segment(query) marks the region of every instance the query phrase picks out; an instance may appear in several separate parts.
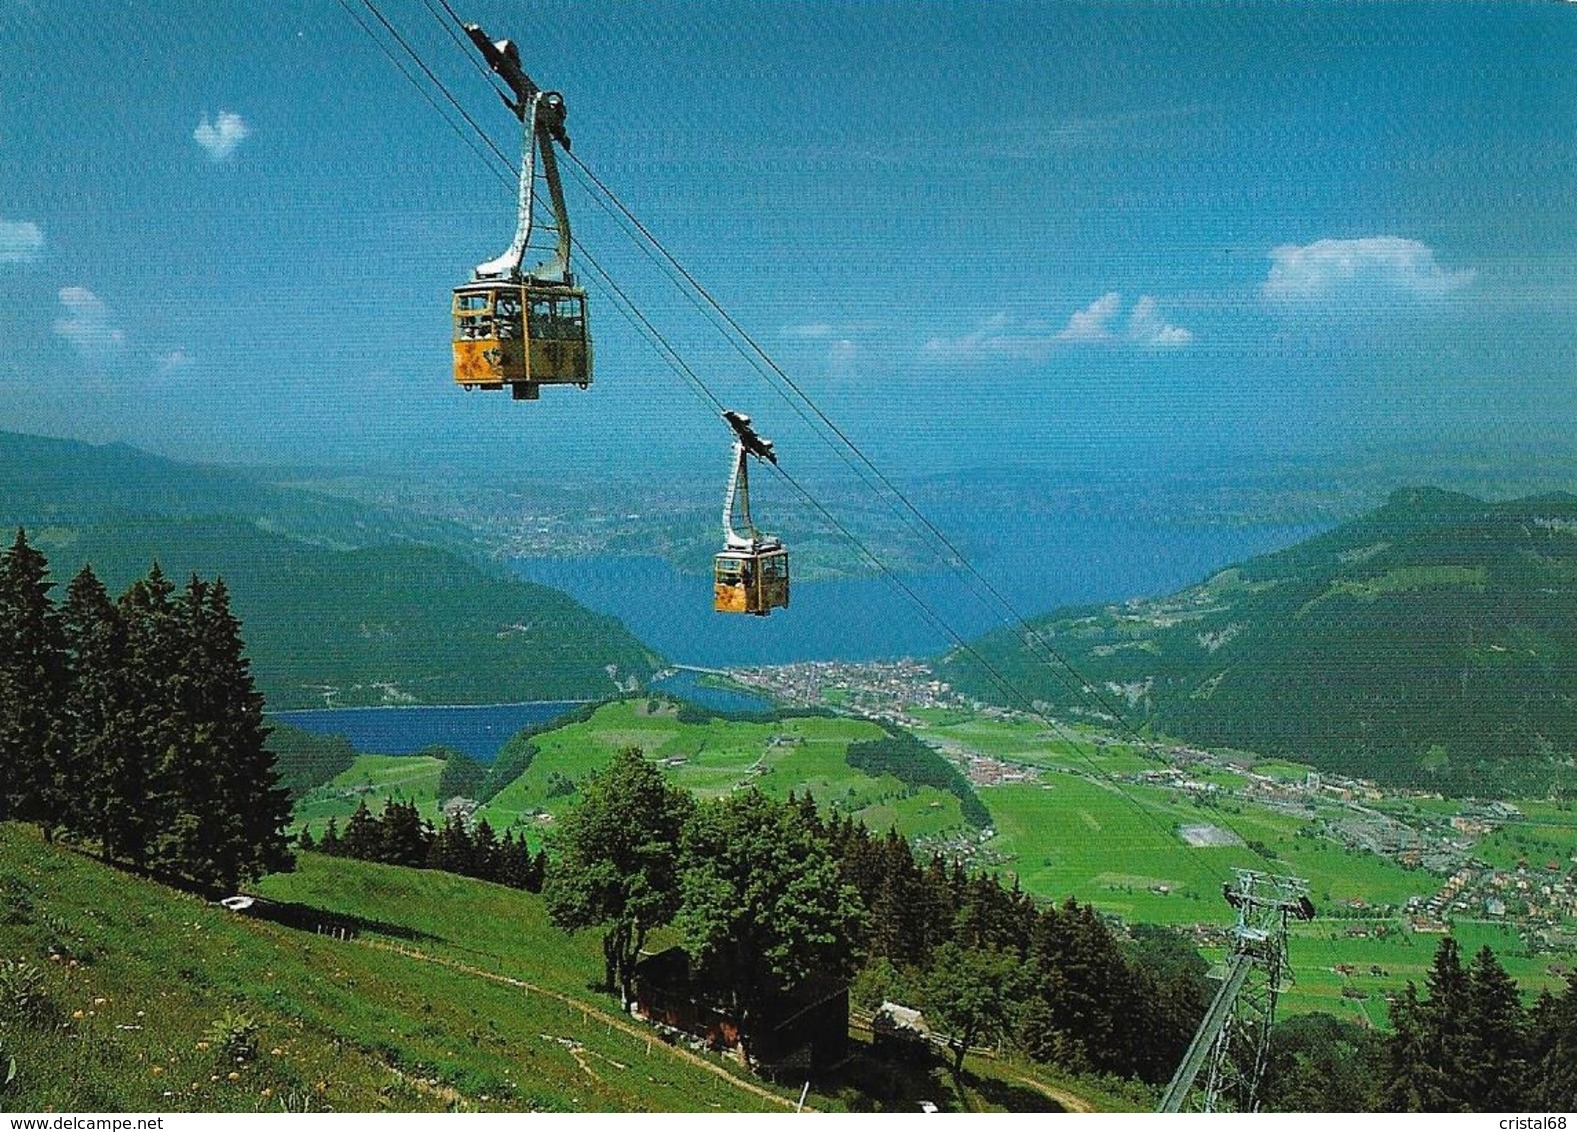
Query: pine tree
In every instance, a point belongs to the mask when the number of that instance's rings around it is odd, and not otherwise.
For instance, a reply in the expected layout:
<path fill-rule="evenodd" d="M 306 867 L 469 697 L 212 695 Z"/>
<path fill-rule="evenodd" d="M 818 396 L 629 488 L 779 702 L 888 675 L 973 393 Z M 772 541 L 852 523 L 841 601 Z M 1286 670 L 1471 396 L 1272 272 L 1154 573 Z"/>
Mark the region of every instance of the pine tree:
<path fill-rule="evenodd" d="M 105 769 L 106 783 L 103 840 L 106 857 L 126 859 L 138 866 L 147 864 L 160 849 L 176 816 L 177 794 L 169 777 L 175 748 L 182 740 L 177 684 L 185 651 L 172 597 L 174 588 L 155 561 L 147 577 L 132 583 L 117 604 L 125 632 L 125 663 L 122 669 L 124 704 L 111 721 L 105 747 L 112 761 Z"/>
<path fill-rule="evenodd" d="M 303 827 L 297 838 L 297 847 L 303 851 L 311 851 L 315 849 L 316 845 L 311 832 L 310 825 Z"/>
<path fill-rule="evenodd" d="M 444 824 L 432 841 L 426 864 L 427 868 L 466 875 L 471 866 L 472 852 L 472 842 L 463 820 L 457 812 L 451 812 L 446 818 Z"/>
<path fill-rule="evenodd" d="M 383 841 L 381 824 L 371 814 L 364 799 L 362 800 L 348 822 L 341 842 L 343 855 L 359 860 L 372 861 L 382 860 Z"/>
<path fill-rule="evenodd" d="M 337 820 L 331 816 L 317 847 L 317 851 L 329 856 L 340 856 L 344 855 L 343 845 L 337 827 Z"/>
<path fill-rule="evenodd" d="M 1387 1043 L 1386 1071 L 1382 1085 L 1382 1107 L 1389 1111 L 1449 1112 L 1471 1110 L 1465 1090 L 1468 1077 L 1466 1021 L 1469 1013 L 1470 977 L 1462 967 L 1457 942 L 1447 935 L 1439 945 L 1426 982 L 1429 997 L 1421 1001 L 1412 982 L 1391 1009 L 1393 1033 Z"/>
<path fill-rule="evenodd" d="M 28 544 L 24 530 L 19 529 L 12 547 L 0 555 L 0 766 L 6 769 L 0 788 L 0 816 L 36 821 L 49 838 L 68 807 L 63 777 L 62 713 L 65 684 L 65 659 L 59 617 L 49 598 L 48 564 L 43 554 Z"/>
<path fill-rule="evenodd" d="M 196 667 L 193 722 L 206 756 L 216 761 L 220 800 L 225 815 L 212 838 L 220 883 L 227 887 L 271 871 L 286 871 L 294 866 L 284 832 L 292 814 L 288 791 L 280 786 L 273 753 L 268 749 L 263 697 L 256 690 L 237 617 L 232 614 L 226 583 L 218 577 L 210 587 L 194 586 L 188 604 L 189 664 Z"/>
<path fill-rule="evenodd" d="M 430 828 L 421 820 L 415 802 L 397 802 L 391 798 L 386 801 L 381 821 L 382 831 L 382 852 L 380 859 L 388 863 L 411 867 L 421 867 L 426 864 L 432 837 Z"/>
<path fill-rule="evenodd" d="M 77 834 L 97 840 L 108 857 L 113 841 L 110 815 L 114 810 L 113 791 L 125 785 L 116 780 L 115 772 L 120 755 L 117 745 L 118 727 L 129 709 L 126 696 L 126 634 L 120 613 L 90 566 L 84 566 L 69 584 L 60 616 L 69 670 L 63 712 L 66 751 L 66 777 L 73 787 L 75 803 L 69 812 L 68 826 Z"/>
<path fill-rule="evenodd" d="M 480 879 L 492 881 L 497 879 L 499 866 L 498 853 L 498 845 L 495 832 L 485 817 L 478 821 L 473 833 L 471 863 L 467 875 Z"/>
<path fill-rule="evenodd" d="M 1528 1079 L 1532 1089 L 1524 1107 L 1549 1112 L 1577 1112 L 1577 974 L 1568 975 L 1568 985 L 1558 998 L 1547 991 L 1541 995 L 1530 1020 L 1530 1062 Z"/>
<path fill-rule="evenodd" d="M 1513 1111 L 1524 1103 L 1528 1055 L 1527 1014 L 1521 1003 L 1517 986 L 1499 963 L 1493 951 L 1486 944 L 1474 957 L 1469 972 L 1469 987 L 1463 1028 L 1466 1041 L 1464 1099 L 1473 1112 Z"/>

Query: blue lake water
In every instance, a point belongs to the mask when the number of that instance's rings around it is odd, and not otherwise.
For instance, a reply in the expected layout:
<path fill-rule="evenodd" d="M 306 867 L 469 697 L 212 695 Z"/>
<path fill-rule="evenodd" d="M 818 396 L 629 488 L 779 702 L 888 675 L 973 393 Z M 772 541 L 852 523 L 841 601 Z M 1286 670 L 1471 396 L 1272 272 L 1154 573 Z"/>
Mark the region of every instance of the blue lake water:
<path fill-rule="evenodd" d="M 715 668 L 812 660 L 872 660 L 934 655 L 1005 622 L 1001 607 L 972 579 L 957 572 L 792 583 L 792 607 L 761 619 L 713 612 L 709 577 L 682 573 L 656 557 L 525 559 L 516 564 L 523 577 L 562 589 L 592 609 L 619 617 L 636 635 L 674 662 Z M 1032 616 L 1062 606 L 1164 594 L 1201 580 L 1225 566 L 1308 538 L 1317 527 L 1276 525 L 1164 528 L 1134 524 L 1069 522 L 1054 527 L 1038 526 L 1033 538 L 1002 535 L 971 556 L 976 567 L 1021 615 Z M 345 735 L 359 751 L 405 755 L 441 743 L 487 763 L 516 731 L 575 709 L 574 702 L 540 702 L 470 707 L 403 707 L 305 710 L 274 713 L 272 717 L 315 733 Z M 679 671 L 658 684 L 663 691 L 720 711 L 756 711 L 770 704 L 747 693 L 705 686 L 695 672 Z"/>
<path fill-rule="evenodd" d="M 522 728 L 556 718 L 581 706 L 578 702 L 548 701 L 497 705 L 385 707 L 295 710 L 270 713 L 270 718 L 316 734 L 345 736 L 358 751 L 374 754 L 397 755 L 412 754 L 428 746 L 440 743 L 487 764 L 493 761 L 503 744 Z"/>
<path fill-rule="evenodd" d="M 973 578 L 958 572 L 791 582 L 791 607 L 764 618 L 714 613 L 708 576 L 681 573 L 659 557 L 524 559 L 515 564 L 525 578 L 566 591 L 592 609 L 619 617 L 636 635 L 672 661 L 708 667 L 787 663 L 808 660 L 875 660 L 934 655 L 1008 621 L 999 605 Z M 1274 525 L 1162 528 L 1125 523 L 1069 523 L 1036 529 L 1033 537 L 1002 536 L 972 559 L 977 570 L 1024 617 L 1065 606 L 1164 594 L 1200 581 L 1225 566 L 1308 538 L 1318 527 Z"/>
<path fill-rule="evenodd" d="M 775 705 L 769 697 L 726 687 L 714 687 L 703 683 L 701 674 L 687 670 L 681 670 L 652 683 L 653 687 L 668 694 L 716 711 L 727 712 L 760 712 L 769 710 Z"/>

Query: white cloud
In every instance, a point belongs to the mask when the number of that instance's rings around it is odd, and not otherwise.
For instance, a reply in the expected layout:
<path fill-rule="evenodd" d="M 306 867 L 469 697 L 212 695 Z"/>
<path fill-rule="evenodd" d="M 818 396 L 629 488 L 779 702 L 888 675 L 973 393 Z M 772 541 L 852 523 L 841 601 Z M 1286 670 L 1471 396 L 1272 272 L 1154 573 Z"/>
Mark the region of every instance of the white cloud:
<path fill-rule="evenodd" d="M 1391 236 L 1379 236 L 1354 239 L 1323 239 L 1307 245 L 1281 245 L 1270 250 L 1270 270 L 1259 291 L 1263 299 L 1286 304 L 1329 302 L 1377 297 L 1426 299 L 1439 297 L 1470 284 L 1475 274 L 1472 270 L 1448 271 L 1436 261 L 1434 250 L 1420 241 Z"/>
<path fill-rule="evenodd" d="M 1193 333 L 1185 328 L 1167 323 L 1158 315 L 1156 299 L 1148 295 L 1140 297 L 1130 312 L 1127 328 L 1127 336 L 1130 340 L 1145 346 L 1158 347 L 1184 346 L 1193 340 Z"/>
<path fill-rule="evenodd" d="M 189 368 L 195 363 L 195 359 L 183 348 L 177 348 L 159 355 L 157 362 L 157 369 L 159 376 L 166 377 Z"/>
<path fill-rule="evenodd" d="M 1109 325 L 1119 311 L 1121 302 L 1118 292 L 1108 292 L 1071 316 L 1066 324 L 1056 337 L 1059 341 L 1074 342 L 1106 341 L 1114 337 Z"/>
<path fill-rule="evenodd" d="M 959 337 L 932 336 L 921 349 L 928 358 L 955 363 L 978 362 L 993 358 L 1038 362 L 1046 360 L 1060 345 L 1127 344 L 1156 348 L 1183 346 L 1193 341 L 1193 332 L 1166 322 L 1159 316 L 1157 300 L 1144 295 L 1132 306 L 1125 329 L 1117 330 L 1123 308 L 1121 294 L 1109 291 L 1071 315 L 1058 331 L 1045 321 L 999 313 L 986 320 L 977 330 Z"/>
<path fill-rule="evenodd" d="M 30 221 L 12 221 L 0 219 L 0 263 L 23 263 L 37 261 L 44 246 L 44 235 L 40 225 Z"/>
<path fill-rule="evenodd" d="M 238 146 L 251 132 L 250 128 L 239 114 L 222 110 L 211 122 L 206 112 L 192 134 L 194 139 L 206 152 L 212 162 L 221 162 L 229 158 Z"/>
<path fill-rule="evenodd" d="M 85 287 L 67 286 L 59 291 L 59 300 L 66 310 L 66 315 L 56 320 L 53 326 L 54 332 L 65 340 L 87 361 L 97 363 L 106 361 L 120 350 L 126 340 L 123 330 L 112 325 L 108 309 L 101 299 Z"/>
<path fill-rule="evenodd" d="M 781 333 L 785 338 L 808 340 L 825 340 L 833 337 L 837 330 L 831 323 L 817 322 L 785 326 Z"/>

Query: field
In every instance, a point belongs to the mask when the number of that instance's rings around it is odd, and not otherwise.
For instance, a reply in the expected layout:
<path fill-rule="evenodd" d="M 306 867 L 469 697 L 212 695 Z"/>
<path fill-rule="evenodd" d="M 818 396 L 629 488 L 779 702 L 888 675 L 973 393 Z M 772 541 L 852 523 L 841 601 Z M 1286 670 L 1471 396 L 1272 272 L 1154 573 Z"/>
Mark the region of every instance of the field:
<path fill-rule="evenodd" d="M 872 828 L 885 829 L 891 822 L 936 830 L 961 823 L 957 798 L 929 787 L 912 792 L 891 776 L 874 778 L 848 765 L 843 757 L 851 742 L 881 738 L 884 732 L 871 722 L 841 718 L 803 717 L 772 723 L 728 721 L 681 722 L 670 701 L 628 700 L 606 705 L 587 720 L 533 738 L 538 751 L 526 772 L 479 811 L 497 830 L 525 829 L 535 843 L 574 800 L 574 785 L 602 767 L 622 748 L 634 745 L 665 766 L 673 781 L 702 797 L 715 797 L 752 784 L 776 799 L 810 790 L 820 802 L 862 817 Z"/>
<path fill-rule="evenodd" d="M 380 813 L 385 799 L 416 802 L 422 816 L 435 821 L 438 817 L 438 784 L 444 765 L 443 760 L 425 756 L 389 756 L 361 755 L 352 765 L 329 782 L 309 792 L 298 801 L 295 808 L 295 826 L 310 825 L 315 836 L 321 836 L 329 818 L 334 816 L 342 833 L 346 820 L 363 800 L 374 814 Z"/>
<path fill-rule="evenodd" d="M 662 764 L 675 782 L 705 797 L 753 784 L 776 798 L 809 789 L 821 804 L 854 814 L 878 832 L 893 825 L 921 846 L 977 852 L 976 865 L 1015 879 L 1028 894 L 1052 902 L 1071 896 L 1130 922 L 1229 925 L 1232 917 L 1219 892 L 1236 867 L 1306 878 L 1322 919 L 1295 933 L 1291 951 L 1299 981 L 1282 1002 L 1287 1011 L 1321 1010 L 1386 1025 L 1385 995 L 1421 979 L 1434 953 L 1436 936 L 1414 936 L 1393 912 L 1385 936 L 1348 934 L 1373 923 L 1340 917 L 1434 893 L 1441 878 L 1371 853 L 1342 846 L 1320 833 L 1319 819 L 1343 815 L 1338 806 L 1321 807 L 1316 818 L 1232 797 L 1248 778 L 1234 769 L 1200 768 L 1192 778 L 1217 785 L 1217 795 L 1203 797 L 1168 786 L 1119 780 L 1162 765 L 1150 750 L 1082 728 L 1049 729 L 1042 723 L 991 719 L 963 712 L 923 711 L 916 734 L 961 764 L 978 755 L 1032 770 L 1031 781 L 974 787 L 991 814 L 994 834 L 983 842 L 962 820 L 957 798 L 929 787 L 911 791 L 892 777 L 872 778 L 845 763 L 849 743 L 882 735 L 876 724 L 850 718 L 790 718 L 777 722 L 681 722 L 671 701 L 628 700 L 603 706 L 588 720 L 534 737 L 539 752 L 526 772 L 480 811 L 499 830 L 515 827 L 540 846 L 575 797 L 574 787 L 624 746 L 637 745 Z M 386 792 L 414 800 L 425 815 L 436 807 L 437 760 L 366 758 L 304 800 L 297 816 L 347 815 L 363 795 L 375 809 Z M 1554 803 L 1527 802 L 1523 819 L 1482 840 L 1477 853 L 1492 864 L 1569 859 L 1577 849 L 1577 813 Z M 1548 959 L 1523 957 L 1520 943 L 1498 925 L 1462 925 L 1456 931 L 1465 951 L 1487 942 L 1528 992 L 1559 984 Z M 1392 812 L 1454 813 L 1458 803 L 1418 798 L 1382 803 Z M 1252 769 L 1282 782 L 1302 783 L 1307 766 L 1263 759 Z"/>
<path fill-rule="evenodd" d="M 0 1102 L 16 1111 L 620 1111 L 789 1111 L 800 1090 L 763 1083 L 724 1059 L 666 1043 L 587 984 L 602 970 L 594 936 L 567 936 L 548 926 L 539 897 L 439 873 L 303 855 L 297 872 L 265 878 L 264 894 L 359 926 L 357 939 L 337 939 L 238 915 L 58 846 L 45 846 L 31 829 L 0 822 L 0 952 L 39 970 L 47 1018 L 24 1024 L 0 1000 L 0 1033 L 20 1072 Z M 1057 1109 L 1061 1106 L 1143 1107 L 1146 1098 L 1064 1081 L 1043 1069 L 971 1057 L 961 1093 L 940 1070 L 920 1074 L 907 1086 L 949 1110 Z M 808 1097 L 810 1107 L 833 1111 L 879 1106 L 855 1081 L 844 1080 Z"/>

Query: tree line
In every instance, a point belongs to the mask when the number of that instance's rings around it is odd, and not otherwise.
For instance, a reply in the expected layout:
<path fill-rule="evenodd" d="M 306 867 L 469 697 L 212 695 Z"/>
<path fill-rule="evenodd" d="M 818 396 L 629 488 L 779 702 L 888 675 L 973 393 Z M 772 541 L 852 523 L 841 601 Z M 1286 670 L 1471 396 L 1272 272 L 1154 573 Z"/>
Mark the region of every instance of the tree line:
<path fill-rule="evenodd" d="M 544 850 L 532 855 L 524 836 L 517 840 L 511 830 L 500 839 L 484 817 L 471 828 L 457 811 L 448 815 L 440 829 L 419 816 L 415 802 L 402 802 L 387 798 L 381 817 L 372 815 L 363 800 L 340 833 L 336 818 L 330 818 L 320 839 L 314 840 L 309 826 L 299 836 L 299 848 L 367 861 L 444 871 L 535 892 L 541 892 L 548 859 Z"/>
<path fill-rule="evenodd" d="M 1162 929 L 1125 941 L 1088 906 L 1039 907 L 1016 886 L 934 856 L 922 866 L 900 834 L 875 835 L 850 817 L 823 815 L 809 795 L 777 802 L 752 789 L 701 803 L 669 783 L 638 749 L 628 749 L 582 785 L 579 800 L 562 821 L 544 888 L 551 920 L 563 930 L 602 932 L 605 985 L 630 1002 L 636 958 L 650 933 L 665 924 L 677 928 L 690 959 L 691 982 L 741 1025 L 748 1052 L 751 1027 L 812 973 L 854 980 L 856 994 L 873 1005 L 889 997 L 923 1008 L 937 1028 L 953 1037 L 955 1073 L 968 1047 L 989 1042 L 1013 1045 L 1039 1060 L 1159 1082 L 1169 1078 L 1208 1002 L 1204 963 L 1190 947 Z"/>
<path fill-rule="evenodd" d="M 232 890 L 241 881 L 293 865 L 284 834 L 291 810 L 267 747 L 262 698 L 255 689 L 242 637 L 223 579 L 207 581 L 194 574 L 179 592 L 156 563 L 114 601 L 89 565 L 72 578 L 58 607 L 52 599 L 48 560 L 21 531 L 0 557 L 0 767 L 0 819 L 34 821 L 49 839 L 59 831 L 97 843 L 104 859 L 187 880 L 207 890 Z"/>
<path fill-rule="evenodd" d="M 1577 975 L 1558 996 L 1545 989 L 1529 1007 L 1489 946 L 1482 947 L 1466 964 L 1456 941 L 1447 936 L 1439 944 L 1422 991 L 1411 982 L 1391 1006 L 1391 1034 L 1380 1034 L 1325 1015 L 1283 1022 L 1274 1032 L 1264 1097 L 1265 1107 L 1286 1111 L 1486 1112 L 1526 1111 L 1565 1112 L 1577 1111 Z"/>

